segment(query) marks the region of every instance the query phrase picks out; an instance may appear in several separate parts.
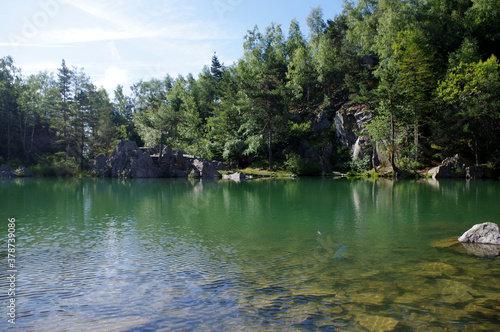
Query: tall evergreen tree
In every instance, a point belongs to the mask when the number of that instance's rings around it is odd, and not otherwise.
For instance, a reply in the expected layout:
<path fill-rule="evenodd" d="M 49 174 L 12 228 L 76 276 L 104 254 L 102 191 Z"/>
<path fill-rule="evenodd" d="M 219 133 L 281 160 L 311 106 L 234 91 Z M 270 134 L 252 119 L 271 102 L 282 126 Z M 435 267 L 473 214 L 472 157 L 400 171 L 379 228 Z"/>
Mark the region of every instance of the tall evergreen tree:
<path fill-rule="evenodd" d="M 242 83 L 250 100 L 247 110 L 250 120 L 261 126 L 261 133 L 265 133 L 267 137 L 268 156 L 269 168 L 273 168 L 273 134 L 276 129 L 276 122 L 281 120 L 285 113 L 286 83 L 287 62 L 286 59 L 286 45 L 280 25 L 272 25 L 266 28 L 266 34 L 262 35 L 256 27 L 246 35 L 244 44 L 245 52 L 244 61 L 240 61 L 240 66 L 244 74 Z"/>
<path fill-rule="evenodd" d="M 67 161 L 70 150 L 70 146 L 72 141 L 71 132 L 71 126 L 70 121 L 72 117 L 72 110 L 73 94 L 71 89 L 71 85 L 74 73 L 67 67 L 64 59 L 63 58 L 61 68 L 58 68 L 58 86 L 60 94 L 59 111 L 59 116 L 54 125 L 57 130 L 61 130 L 59 135 L 60 139 L 60 143 L 64 146 L 65 156 L 65 160 Z"/>
<path fill-rule="evenodd" d="M 15 124 L 15 120 L 18 115 L 18 107 L 17 100 L 20 90 L 20 71 L 13 65 L 15 64 L 11 56 L 0 59 L 0 134 L 3 144 L 0 144 L 0 150 L 6 161 L 11 161 L 16 151 L 18 134 Z"/>
<path fill-rule="evenodd" d="M 420 127 L 425 119 L 429 108 L 436 82 L 434 78 L 434 72 L 432 66 L 432 61 L 433 57 L 432 50 L 429 46 L 426 40 L 419 31 L 410 31 L 399 32 L 397 41 L 393 44 L 395 55 L 396 65 L 400 72 L 398 76 L 399 84 L 409 112 L 409 115 L 413 122 L 414 142 L 414 161 L 418 162 L 419 138 Z"/>
<path fill-rule="evenodd" d="M 216 54 L 215 52 L 212 58 L 212 63 L 210 69 L 211 73 L 217 83 L 219 81 L 222 79 L 222 66 Z"/>

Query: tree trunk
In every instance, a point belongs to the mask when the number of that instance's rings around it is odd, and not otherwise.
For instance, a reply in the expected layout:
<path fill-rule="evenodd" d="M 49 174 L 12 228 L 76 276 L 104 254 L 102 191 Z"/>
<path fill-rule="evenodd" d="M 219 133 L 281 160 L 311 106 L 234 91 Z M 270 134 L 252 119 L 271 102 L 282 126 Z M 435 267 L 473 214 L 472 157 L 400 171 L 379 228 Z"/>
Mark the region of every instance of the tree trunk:
<path fill-rule="evenodd" d="M 269 116 L 268 129 L 268 144 L 269 162 L 269 169 L 271 170 L 273 167 L 273 163 L 272 144 L 272 133 L 271 120 L 271 116 Z"/>
<path fill-rule="evenodd" d="M 11 155 L 11 136 L 10 123 L 10 119 L 8 119 L 7 126 L 7 135 L 8 139 L 7 146 L 7 161 L 10 161 Z"/>
<path fill-rule="evenodd" d="M 390 100 L 390 108 L 391 118 L 390 122 L 391 128 L 391 146 L 390 159 L 391 165 L 394 171 L 396 169 L 395 162 L 394 154 L 395 150 L 395 133 L 394 122 L 393 107 L 392 100 Z"/>
<path fill-rule="evenodd" d="M 159 155 L 158 164 L 162 163 L 161 162 L 162 156 L 163 144 L 162 144 L 164 137 L 165 134 L 161 133 L 160 138 L 159 151 Z"/>
<path fill-rule="evenodd" d="M 82 172 L 84 169 L 84 141 L 85 137 L 84 126 L 84 112 L 82 107 L 81 114 L 81 118 L 82 116 L 81 123 L 81 157 L 80 168 Z"/>
<path fill-rule="evenodd" d="M 415 156 L 414 157 L 416 163 L 418 160 L 418 146 L 419 142 L 418 125 L 418 119 L 415 119 L 414 122 L 414 152 Z"/>
<path fill-rule="evenodd" d="M 376 158 L 375 159 L 377 149 L 375 144 L 375 146 L 373 146 L 372 157 L 371 159 L 372 165 L 373 170 L 376 170 L 376 166 L 375 162 Z"/>

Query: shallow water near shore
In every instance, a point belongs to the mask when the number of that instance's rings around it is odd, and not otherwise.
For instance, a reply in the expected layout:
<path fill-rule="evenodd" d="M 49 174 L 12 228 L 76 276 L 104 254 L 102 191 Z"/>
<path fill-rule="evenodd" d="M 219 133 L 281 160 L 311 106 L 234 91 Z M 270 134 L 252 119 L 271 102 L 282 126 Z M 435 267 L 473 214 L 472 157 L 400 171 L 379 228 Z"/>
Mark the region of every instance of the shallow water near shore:
<path fill-rule="evenodd" d="M 238 331 L 341 330 L 375 331 L 383 330 L 434 331 L 454 329 L 500 331 L 500 260 L 496 257 L 476 257 L 448 239 L 457 238 L 474 224 L 488 221 L 500 223 L 500 181 L 417 181 L 305 179 L 240 182 L 160 179 L 149 180 L 73 179 L 18 179 L 0 181 L 0 227 L 6 240 L 8 218 L 16 218 L 16 324 L 12 331 Z M 13 327 L 8 321 L 7 240 L 0 246 L 0 296 L 1 308 L 0 331 Z"/>

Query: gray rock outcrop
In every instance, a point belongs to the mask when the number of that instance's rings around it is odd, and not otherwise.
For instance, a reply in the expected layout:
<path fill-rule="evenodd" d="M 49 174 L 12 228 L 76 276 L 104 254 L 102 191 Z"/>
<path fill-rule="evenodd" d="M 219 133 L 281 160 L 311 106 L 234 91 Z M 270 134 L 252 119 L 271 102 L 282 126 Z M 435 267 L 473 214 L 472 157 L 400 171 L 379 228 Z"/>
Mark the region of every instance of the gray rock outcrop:
<path fill-rule="evenodd" d="M 247 176 L 245 174 L 238 172 L 231 174 L 224 174 L 222 177 L 222 179 L 226 180 L 230 180 L 238 182 L 242 181 L 247 179 Z"/>
<path fill-rule="evenodd" d="M 470 165 L 470 162 L 456 154 L 455 156 L 444 159 L 440 165 L 431 169 L 426 173 L 434 179 L 457 178 L 473 179 L 494 178 L 495 176 L 493 170 L 485 166 L 478 166 Z"/>
<path fill-rule="evenodd" d="M 372 120 L 374 114 L 367 106 L 361 105 L 347 105 L 342 107 L 336 114 L 334 122 L 335 124 L 336 135 L 338 143 L 351 151 L 352 160 L 362 159 L 366 156 L 372 157 L 374 166 L 390 166 L 390 163 L 387 157 L 379 151 L 378 147 L 374 149 L 371 138 L 367 133 L 366 127 Z"/>
<path fill-rule="evenodd" d="M 96 174 L 101 174 L 106 171 L 107 167 L 107 161 L 108 157 L 104 155 L 99 155 L 94 159 L 90 161 L 90 165 L 91 173 Z"/>
<path fill-rule="evenodd" d="M 200 177 L 206 179 L 216 179 L 220 178 L 220 175 L 214 165 L 208 161 L 204 159 L 198 158 L 196 158 L 192 160 L 193 170 L 198 176 L 195 177 Z"/>
<path fill-rule="evenodd" d="M 427 174 L 433 177 L 433 179 L 456 178 L 461 174 L 465 175 L 466 160 L 463 160 L 458 154 L 453 157 L 447 158 L 443 160 L 440 166 L 437 166 L 429 170 Z"/>
<path fill-rule="evenodd" d="M 112 155 L 107 159 L 106 163 L 108 167 L 104 174 L 105 176 L 123 178 L 157 178 L 162 176 L 162 173 L 160 169 L 153 161 L 150 155 L 138 148 L 136 143 L 128 140 L 124 140 L 118 143 Z"/>
<path fill-rule="evenodd" d="M 486 222 L 484 223 L 475 225 L 458 238 L 458 241 L 464 243 L 468 243 L 491 244 L 500 245 L 500 228 L 497 224 L 490 222 Z"/>
<path fill-rule="evenodd" d="M 6 164 L 2 164 L 0 167 L 0 177 L 4 178 L 8 178 L 17 177 L 17 176 L 11 168 Z"/>
<path fill-rule="evenodd" d="M 34 175 L 28 168 L 23 166 L 19 166 L 16 170 L 12 169 L 6 164 L 2 164 L 0 167 L 0 178 L 7 178 L 28 177 L 34 177 Z"/>
<path fill-rule="evenodd" d="M 216 179 L 220 178 L 219 170 L 228 170 L 222 163 L 188 155 L 182 150 L 173 150 L 166 145 L 162 150 L 160 161 L 159 146 L 148 148 L 140 148 L 132 141 L 125 140 L 118 143 L 112 155 L 108 157 L 101 155 L 91 161 L 91 169 L 93 173 L 105 177 L 132 178 L 156 178 L 161 177 L 184 178 L 190 177 L 208 179 Z"/>

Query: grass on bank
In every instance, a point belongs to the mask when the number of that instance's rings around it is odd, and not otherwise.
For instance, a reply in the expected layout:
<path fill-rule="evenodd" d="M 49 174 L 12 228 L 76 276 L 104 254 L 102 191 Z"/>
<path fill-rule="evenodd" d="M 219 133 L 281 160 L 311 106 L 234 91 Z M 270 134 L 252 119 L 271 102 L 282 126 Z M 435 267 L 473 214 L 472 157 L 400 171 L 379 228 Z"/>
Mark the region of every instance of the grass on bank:
<path fill-rule="evenodd" d="M 240 172 L 246 175 L 255 176 L 255 177 L 272 178 L 279 179 L 290 178 L 294 176 L 292 173 L 285 170 L 279 168 L 271 170 L 263 168 L 250 166 L 250 167 L 245 168 L 243 169 L 235 170 L 235 172 Z M 231 172 L 227 172 L 225 173 L 229 173 Z"/>

